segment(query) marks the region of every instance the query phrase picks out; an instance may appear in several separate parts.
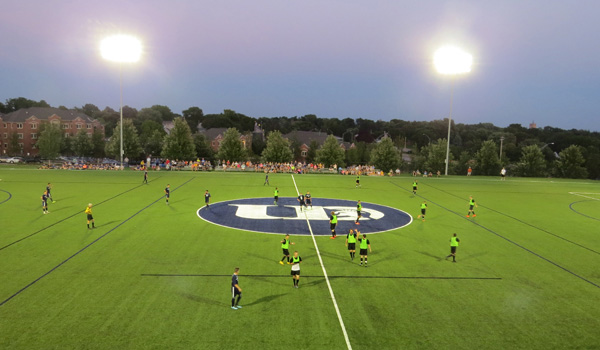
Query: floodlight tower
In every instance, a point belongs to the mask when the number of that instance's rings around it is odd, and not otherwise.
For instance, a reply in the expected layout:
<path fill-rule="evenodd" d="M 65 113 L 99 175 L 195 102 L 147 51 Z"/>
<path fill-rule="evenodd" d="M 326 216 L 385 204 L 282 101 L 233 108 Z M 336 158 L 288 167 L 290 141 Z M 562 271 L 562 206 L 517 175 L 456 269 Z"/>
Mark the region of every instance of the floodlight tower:
<path fill-rule="evenodd" d="M 139 61 L 142 51 L 142 47 L 141 43 L 137 38 L 127 35 L 120 34 L 116 35 L 110 36 L 101 41 L 100 48 L 102 57 L 107 60 L 119 63 L 120 85 L 120 166 L 123 171 L 123 156 L 124 152 L 123 147 L 123 81 L 122 67 L 123 63 L 134 63 Z"/>
<path fill-rule="evenodd" d="M 452 112 L 453 103 L 454 81 L 456 75 L 471 72 L 472 56 L 461 49 L 451 46 L 444 46 L 437 50 L 434 55 L 434 65 L 439 74 L 448 75 L 452 76 L 451 83 L 450 110 L 449 115 L 447 145 L 445 171 L 445 175 L 448 175 L 450 139 Z"/>

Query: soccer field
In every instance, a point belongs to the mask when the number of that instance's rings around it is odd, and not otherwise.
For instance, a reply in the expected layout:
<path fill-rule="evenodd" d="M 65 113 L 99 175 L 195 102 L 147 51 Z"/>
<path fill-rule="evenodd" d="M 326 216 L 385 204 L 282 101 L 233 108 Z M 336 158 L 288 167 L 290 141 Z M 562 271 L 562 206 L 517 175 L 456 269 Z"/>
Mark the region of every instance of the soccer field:
<path fill-rule="evenodd" d="M 600 183 L 591 181 L 481 177 L 420 178 L 416 197 L 411 191 L 412 177 L 361 177 L 362 188 L 355 188 L 353 176 L 271 174 L 269 187 L 263 185 L 264 173 L 239 173 L 150 172 L 149 185 L 141 184 L 143 173 L 133 172 L 39 170 L 8 166 L 0 167 L 0 349 L 17 349 L 377 349 L 600 349 Z M 324 199 L 348 200 L 353 206 L 360 198 L 366 211 L 377 206 L 396 208 L 413 216 L 403 228 L 368 235 L 373 250 L 368 259 L 369 268 L 359 267 L 358 255 L 352 262 L 343 242 L 348 229 L 356 227 L 353 220 L 340 220 L 337 240 L 329 239 L 329 223 L 311 218 L 326 207 L 319 203 Z M 233 229 L 201 219 L 198 214 L 219 208 L 219 202 L 262 197 L 270 206 L 276 185 L 288 219 L 261 221 L 213 214 L 225 223 L 249 224 L 248 230 Z M 293 288 L 289 265 L 280 265 L 282 235 L 260 233 L 261 227 L 297 230 L 291 238 L 302 259 L 299 289 Z M 315 209 L 295 221 L 297 189 L 312 192 Z M 240 286 L 243 290 L 242 309 L 231 310 L 231 273 L 240 266 Z M 358 228 L 365 232 L 377 231 L 377 222 L 395 225 L 370 213 Z M 42 213 L 39 199 L 49 181 L 54 185 L 48 215 Z M 453 232 L 460 238 L 456 263 L 446 260 Z M 84 209 L 91 201 L 96 228 L 88 231 Z M 476 218 L 466 218 L 470 194 L 477 200 Z M 202 209 L 206 189 L 211 192 L 214 209 Z M 426 222 L 416 218 L 425 199 L 428 205 Z M 170 204 L 166 206 L 163 193 L 167 183 L 171 186 Z"/>

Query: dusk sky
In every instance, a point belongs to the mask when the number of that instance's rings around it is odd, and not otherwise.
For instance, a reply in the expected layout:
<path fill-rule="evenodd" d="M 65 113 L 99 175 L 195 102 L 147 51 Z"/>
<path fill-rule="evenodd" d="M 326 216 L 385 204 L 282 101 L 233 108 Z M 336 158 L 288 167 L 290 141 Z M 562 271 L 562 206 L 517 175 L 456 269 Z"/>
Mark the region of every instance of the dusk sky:
<path fill-rule="evenodd" d="M 600 1 L 505 0 L 501 1 L 449 1 L 311 0 L 145 1 L 4 0 L 0 20 L 0 100 L 21 96 L 69 107 L 92 103 L 100 107 L 119 108 L 119 66 L 100 58 L 99 41 L 107 35 L 121 33 L 134 35 L 143 41 L 144 51 L 141 62 L 123 65 L 124 104 L 140 109 L 156 104 L 167 105 L 176 113 L 196 105 L 208 113 L 219 113 L 229 108 L 253 117 L 298 116 L 314 113 L 320 117 L 420 120 L 433 120 L 448 117 L 451 78 L 438 74 L 433 67 L 432 53 L 441 45 L 452 44 L 472 53 L 474 65 L 471 72 L 455 79 L 453 119 L 460 123 L 490 122 L 502 127 L 515 122 L 526 126 L 534 120 L 539 127 L 550 126 L 600 131 Z"/>

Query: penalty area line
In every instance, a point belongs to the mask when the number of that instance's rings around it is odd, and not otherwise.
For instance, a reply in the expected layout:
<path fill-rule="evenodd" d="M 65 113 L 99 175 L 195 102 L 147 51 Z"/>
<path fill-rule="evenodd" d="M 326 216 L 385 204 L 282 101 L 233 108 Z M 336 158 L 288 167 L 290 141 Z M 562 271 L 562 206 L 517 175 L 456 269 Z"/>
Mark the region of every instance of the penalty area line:
<path fill-rule="evenodd" d="M 315 247 L 316 251 L 323 273 L 334 307 L 339 321 L 348 350 L 352 350 L 352 348 L 346 328 L 343 320 L 332 288 L 330 282 L 328 275 L 321 256 L 310 222 L 307 215 L 305 211 L 303 211 L 305 216 L 309 231 Z M 292 178 L 298 197 L 300 194 L 293 174 L 292 173 Z"/>
<path fill-rule="evenodd" d="M 353 279 L 404 279 L 427 280 L 502 280 L 502 277 L 467 277 L 445 276 L 356 276 L 334 275 L 328 275 L 330 279 L 342 278 Z M 230 278 L 232 275 L 218 274 L 167 274 L 148 273 L 140 275 L 143 277 L 222 277 L 220 278 L 226 277 Z M 250 274 L 248 275 L 244 274 L 243 277 L 268 278 L 289 278 L 289 275 L 276 275 L 254 274 Z M 303 275 L 302 278 L 324 278 L 324 275 Z"/>

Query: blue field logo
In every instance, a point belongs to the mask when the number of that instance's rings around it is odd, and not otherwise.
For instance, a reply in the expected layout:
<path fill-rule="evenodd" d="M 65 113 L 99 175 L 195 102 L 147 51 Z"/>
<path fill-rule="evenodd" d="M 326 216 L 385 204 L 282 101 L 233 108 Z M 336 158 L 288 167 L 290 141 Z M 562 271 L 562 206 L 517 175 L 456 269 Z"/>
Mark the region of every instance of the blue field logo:
<path fill-rule="evenodd" d="M 391 207 L 370 203 L 362 202 L 362 217 L 359 222 L 361 226 L 355 225 L 356 215 L 356 201 L 319 198 L 313 200 L 313 207 L 304 208 L 301 210 L 296 198 L 283 197 L 279 199 L 278 205 L 273 204 L 273 198 L 256 198 L 240 199 L 215 203 L 197 210 L 197 214 L 201 219 L 217 225 L 242 230 L 273 234 L 310 235 L 308 219 L 314 235 L 326 236 L 331 234 L 329 222 L 329 215 L 332 211 L 336 212 L 338 218 L 337 235 L 344 235 L 351 229 L 357 228 L 363 233 L 372 234 L 401 228 L 412 222 L 412 217 L 407 213 Z"/>

